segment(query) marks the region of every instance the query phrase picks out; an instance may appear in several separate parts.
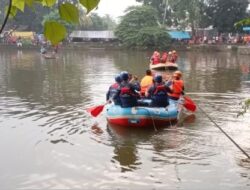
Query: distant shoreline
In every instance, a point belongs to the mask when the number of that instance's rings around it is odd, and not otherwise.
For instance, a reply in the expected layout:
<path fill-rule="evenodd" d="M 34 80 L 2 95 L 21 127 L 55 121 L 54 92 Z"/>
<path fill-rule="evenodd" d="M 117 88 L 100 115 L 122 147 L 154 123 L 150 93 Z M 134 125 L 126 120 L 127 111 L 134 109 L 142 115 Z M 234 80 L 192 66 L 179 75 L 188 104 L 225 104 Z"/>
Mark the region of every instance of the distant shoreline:
<path fill-rule="evenodd" d="M 201 51 L 218 52 L 234 52 L 239 54 L 250 55 L 250 46 L 242 45 L 221 44 L 216 44 L 212 45 L 206 44 L 200 44 L 196 45 L 172 45 L 170 49 L 175 49 L 179 51 Z M 101 50 L 126 50 L 127 48 L 116 44 L 112 44 L 104 43 L 106 44 L 92 43 L 73 43 L 69 44 L 66 44 L 62 45 L 62 49 L 67 50 L 79 50 L 83 49 L 88 50 L 96 50 L 94 49 Z M 0 44 L 0 49 L 4 48 L 5 49 L 15 49 L 19 50 L 32 49 L 40 50 L 40 46 L 32 45 L 24 45 L 21 47 L 17 47 L 16 45 L 12 44 Z M 151 49 L 135 48 L 135 50 L 142 51 L 149 50 Z"/>

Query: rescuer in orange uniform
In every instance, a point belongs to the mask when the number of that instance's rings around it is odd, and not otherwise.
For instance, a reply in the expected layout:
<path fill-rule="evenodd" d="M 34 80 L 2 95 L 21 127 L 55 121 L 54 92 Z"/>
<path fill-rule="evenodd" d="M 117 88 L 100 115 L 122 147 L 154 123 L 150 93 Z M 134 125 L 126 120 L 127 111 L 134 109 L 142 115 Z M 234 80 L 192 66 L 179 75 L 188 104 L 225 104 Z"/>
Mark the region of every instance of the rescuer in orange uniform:
<path fill-rule="evenodd" d="M 184 94 L 184 83 L 182 79 L 181 80 L 182 76 L 182 73 L 179 71 L 175 71 L 173 75 L 173 79 L 169 82 L 168 81 L 167 86 L 169 86 L 172 92 L 170 93 L 168 93 L 169 98 L 174 100 L 178 100 L 182 94 L 183 96 Z"/>

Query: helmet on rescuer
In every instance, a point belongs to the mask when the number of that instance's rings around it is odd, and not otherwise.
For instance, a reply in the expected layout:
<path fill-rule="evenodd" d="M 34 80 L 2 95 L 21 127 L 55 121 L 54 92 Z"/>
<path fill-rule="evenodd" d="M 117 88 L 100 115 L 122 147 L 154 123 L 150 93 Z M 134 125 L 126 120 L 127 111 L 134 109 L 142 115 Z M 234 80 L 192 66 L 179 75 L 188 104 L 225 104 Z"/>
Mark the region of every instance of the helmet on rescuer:
<path fill-rule="evenodd" d="M 122 71 L 120 75 L 120 76 L 122 80 L 127 81 L 129 79 L 129 75 L 127 71 Z"/>
<path fill-rule="evenodd" d="M 158 83 L 161 83 L 162 81 L 162 76 L 161 75 L 157 75 L 154 77 L 154 81 Z"/>
<path fill-rule="evenodd" d="M 175 77 L 181 78 L 182 76 L 182 72 L 180 71 L 175 71 L 173 75 Z"/>
<path fill-rule="evenodd" d="M 117 83 L 121 83 L 122 79 L 121 79 L 120 75 L 118 75 L 115 77 L 115 80 Z"/>

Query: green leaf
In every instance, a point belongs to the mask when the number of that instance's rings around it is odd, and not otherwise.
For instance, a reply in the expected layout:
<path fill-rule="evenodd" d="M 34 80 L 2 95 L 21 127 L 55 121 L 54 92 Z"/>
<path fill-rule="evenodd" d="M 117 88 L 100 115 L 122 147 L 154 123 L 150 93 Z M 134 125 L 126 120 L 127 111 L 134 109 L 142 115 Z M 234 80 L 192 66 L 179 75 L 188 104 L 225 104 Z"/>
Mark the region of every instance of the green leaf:
<path fill-rule="evenodd" d="M 61 41 L 66 37 L 66 28 L 61 24 L 55 21 L 46 21 L 44 25 L 44 34 L 47 40 L 48 40 L 54 45 L 58 44 Z"/>
<path fill-rule="evenodd" d="M 61 18 L 66 21 L 73 23 L 78 23 L 79 21 L 79 12 L 78 10 L 73 4 L 69 3 L 64 3 L 66 4 L 61 4 L 59 8 L 59 13 Z"/>
<path fill-rule="evenodd" d="M 25 4 L 29 6 L 30 7 L 32 7 L 33 3 L 33 0 L 25 0 Z"/>
<path fill-rule="evenodd" d="M 96 7 L 98 6 L 96 5 L 98 5 L 100 0 L 79 0 L 82 5 L 87 9 L 87 14 Z"/>
<path fill-rule="evenodd" d="M 10 12 L 10 18 L 16 17 L 15 16 L 17 12 L 17 8 L 12 6 Z M 8 6 L 6 6 L 5 9 L 5 15 L 6 15 L 8 10 Z"/>
<path fill-rule="evenodd" d="M 56 0 L 42 0 L 42 4 L 43 6 L 52 7 L 56 2 Z"/>
<path fill-rule="evenodd" d="M 42 4 L 43 0 L 34 0 L 35 4 L 36 3 Z"/>
<path fill-rule="evenodd" d="M 243 19 L 238 22 L 237 22 L 233 25 L 237 28 L 241 28 L 239 27 L 250 25 L 250 18 L 245 18 L 247 19 Z"/>
<path fill-rule="evenodd" d="M 12 6 L 15 7 L 23 12 L 24 10 L 25 4 L 25 0 L 13 0 L 12 2 Z"/>

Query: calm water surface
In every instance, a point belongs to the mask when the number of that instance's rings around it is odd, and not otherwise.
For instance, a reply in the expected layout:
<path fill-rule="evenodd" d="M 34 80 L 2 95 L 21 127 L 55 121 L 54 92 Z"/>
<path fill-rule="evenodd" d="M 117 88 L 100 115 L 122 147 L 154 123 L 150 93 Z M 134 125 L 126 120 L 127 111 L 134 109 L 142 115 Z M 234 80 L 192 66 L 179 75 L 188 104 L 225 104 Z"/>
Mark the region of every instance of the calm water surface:
<path fill-rule="evenodd" d="M 113 128 L 108 126 L 105 117 L 105 112 L 96 118 L 92 118 L 85 110 L 87 107 L 104 103 L 106 90 L 113 81 L 114 76 L 122 70 L 127 70 L 141 78 L 148 67 L 148 58 L 151 52 L 114 52 L 95 49 L 86 51 L 63 51 L 59 53 L 59 58 L 55 60 L 43 59 L 37 51 L 22 50 L 22 51 L 0 49 L 0 56 L 0 165 L 0 189 L 145 189 L 220 189 L 224 190 L 235 189 L 250 189 L 250 163 L 242 153 L 204 116 L 200 110 L 194 115 L 182 121 L 177 125 L 156 131 L 142 130 L 126 130 L 122 128 Z M 244 150 L 250 154 L 250 124 L 249 113 L 237 118 L 237 114 L 241 109 L 240 102 L 249 97 L 250 87 L 249 56 L 242 56 L 224 53 L 201 53 L 180 52 L 179 66 L 184 75 L 186 90 L 195 102 L 207 112 Z"/>

